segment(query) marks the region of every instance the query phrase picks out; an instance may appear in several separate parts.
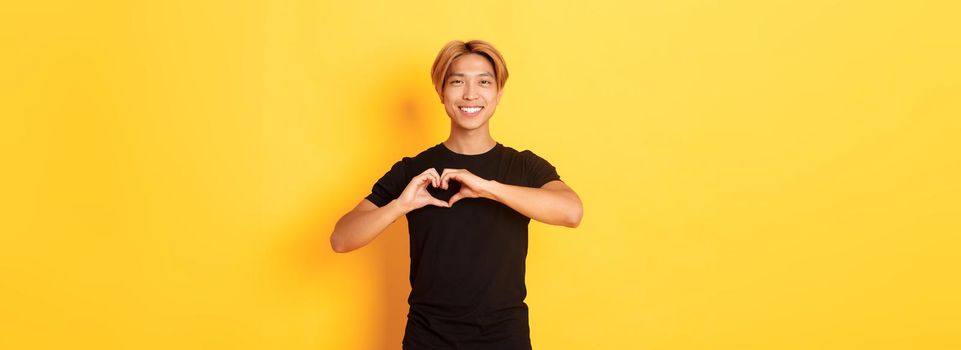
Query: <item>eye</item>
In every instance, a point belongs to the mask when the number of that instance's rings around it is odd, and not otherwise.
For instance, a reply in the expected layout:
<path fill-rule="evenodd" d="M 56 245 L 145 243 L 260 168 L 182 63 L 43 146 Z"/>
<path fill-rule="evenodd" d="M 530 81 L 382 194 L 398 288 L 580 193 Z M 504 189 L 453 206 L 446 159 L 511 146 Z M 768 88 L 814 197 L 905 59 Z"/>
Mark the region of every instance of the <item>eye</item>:
<path fill-rule="evenodd" d="M 489 85 L 491 82 L 488 80 L 484 80 L 480 82 L 485 85 Z"/>
<path fill-rule="evenodd" d="M 450 84 L 455 85 L 453 84 L 458 84 L 462 82 L 461 80 L 452 80 L 451 79 Z"/>

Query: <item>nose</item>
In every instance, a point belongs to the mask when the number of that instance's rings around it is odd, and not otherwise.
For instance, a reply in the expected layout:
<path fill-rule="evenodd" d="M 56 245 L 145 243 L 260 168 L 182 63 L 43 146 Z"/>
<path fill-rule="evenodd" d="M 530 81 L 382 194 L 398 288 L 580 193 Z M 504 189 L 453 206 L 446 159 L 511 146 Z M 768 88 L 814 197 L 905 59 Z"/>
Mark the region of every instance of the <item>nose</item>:
<path fill-rule="evenodd" d="M 468 101 L 477 99 L 477 96 L 475 92 L 475 89 L 469 85 L 468 84 L 465 88 L 463 98 Z"/>

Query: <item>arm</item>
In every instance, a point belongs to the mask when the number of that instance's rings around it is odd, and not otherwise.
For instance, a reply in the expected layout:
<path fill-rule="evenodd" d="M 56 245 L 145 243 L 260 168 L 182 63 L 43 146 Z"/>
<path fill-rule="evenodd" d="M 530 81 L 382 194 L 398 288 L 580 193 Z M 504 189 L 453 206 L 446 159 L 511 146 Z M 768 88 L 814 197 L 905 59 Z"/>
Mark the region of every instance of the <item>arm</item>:
<path fill-rule="evenodd" d="M 531 218 L 544 223 L 575 228 L 580 224 L 583 212 L 581 200 L 575 192 L 563 182 L 559 180 L 551 181 L 539 188 L 526 187 L 503 184 L 491 179 L 487 198 L 498 201 Z"/>
<path fill-rule="evenodd" d="M 398 218 L 413 210 L 429 205 L 448 207 L 448 204 L 435 198 L 426 190 L 426 185 L 431 184 L 436 188 L 440 182 L 437 172 L 431 168 L 412 178 L 398 198 L 379 208 L 373 203 L 365 198 L 352 210 L 339 219 L 330 237 L 330 243 L 333 250 L 339 253 L 345 253 L 363 247 L 373 240 L 385 229 Z"/>
<path fill-rule="evenodd" d="M 451 206 L 462 198 L 488 198 L 502 203 L 524 215 L 535 220 L 549 224 L 565 226 L 575 228 L 579 225 L 582 217 L 583 209 L 579 196 L 563 182 L 559 180 L 551 181 L 539 188 L 510 185 L 484 179 L 477 176 L 464 169 L 444 169 L 441 179 L 441 188 L 447 189 L 449 180 L 456 180 L 462 184 L 460 191 L 448 200 Z"/>
<path fill-rule="evenodd" d="M 345 253 L 357 249 L 366 245 L 370 242 L 399 217 L 406 214 L 405 210 L 399 206 L 398 201 L 394 200 L 382 207 L 378 207 L 367 199 L 363 199 L 355 208 L 338 220 L 330 237 L 330 243 L 333 250 L 338 253 Z"/>

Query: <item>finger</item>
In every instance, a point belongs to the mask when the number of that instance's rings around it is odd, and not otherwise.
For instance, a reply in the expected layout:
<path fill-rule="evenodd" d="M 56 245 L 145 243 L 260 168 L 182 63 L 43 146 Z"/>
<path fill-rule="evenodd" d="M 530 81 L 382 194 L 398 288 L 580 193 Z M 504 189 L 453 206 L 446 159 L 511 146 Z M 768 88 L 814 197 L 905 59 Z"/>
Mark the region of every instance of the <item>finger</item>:
<path fill-rule="evenodd" d="M 440 175 L 435 168 L 429 168 L 424 172 L 431 174 L 433 182 L 434 187 L 439 187 L 440 185 L 440 180 L 441 176 Z"/>
<path fill-rule="evenodd" d="M 456 169 L 446 168 L 445 168 L 441 174 L 441 178 L 442 180 L 449 176 L 449 174 L 456 172 Z"/>
<path fill-rule="evenodd" d="M 429 179 L 428 173 L 429 173 L 428 169 L 419 174 L 414 178 L 417 179 L 417 183 L 419 187 L 427 187 L 425 186 L 421 186 L 424 185 L 425 180 Z"/>
<path fill-rule="evenodd" d="M 426 188 L 427 184 L 431 181 L 429 174 L 422 174 L 418 176 L 417 183 L 417 187 L 422 188 Z"/>
<path fill-rule="evenodd" d="M 440 182 L 439 178 L 434 175 L 436 174 L 428 173 L 424 173 L 423 175 L 425 176 L 433 187 L 438 187 L 440 183 Z"/>
<path fill-rule="evenodd" d="M 465 197 L 464 196 L 463 194 L 459 192 L 450 198 L 448 202 L 449 204 L 449 206 L 454 206 L 452 205 L 461 199 Z"/>
<path fill-rule="evenodd" d="M 452 179 L 457 179 L 457 172 L 452 171 L 450 172 L 446 171 L 451 169 L 449 169 L 445 169 L 445 173 L 442 177 L 441 180 L 441 184 L 443 189 L 448 189 L 449 185 L 449 180 Z"/>
<path fill-rule="evenodd" d="M 433 187 L 439 187 L 440 185 L 440 180 L 439 176 L 434 168 L 427 168 L 419 175 L 423 176 L 427 176 L 430 180 Z"/>
<path fill-rule="evenodd" d="M 450 169 L 444 168 L 440 176 L 440 188 L 445 189 L 447 189 L 446 182 L 446 180 L 447 174 Z"/>

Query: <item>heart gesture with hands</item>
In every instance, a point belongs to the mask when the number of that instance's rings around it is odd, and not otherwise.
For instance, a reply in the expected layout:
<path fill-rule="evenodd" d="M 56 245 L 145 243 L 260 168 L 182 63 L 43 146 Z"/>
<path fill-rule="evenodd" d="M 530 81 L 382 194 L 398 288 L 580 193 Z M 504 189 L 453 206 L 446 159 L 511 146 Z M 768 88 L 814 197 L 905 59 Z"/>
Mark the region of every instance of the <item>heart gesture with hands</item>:
<path fill-rule="evenodd" d="M 489 198 L 489 190 L 490 180 L 483 179 L 465 169 L 444 169 L 441 178 L 441 188 L 446 190 L 449 186 L 449 180 L 455 180 L 461 184 L 460 190 L 449 199 L 448 204 L 451 206 L 458 201 L 465 198 L 476 198 L 480 197 Z"/>
<path fill-rule="evenodd" d="M 459 200 L 467 198 L 487 197 L 490 181 L 479 177 L 464 169 L 444 169 L 443 174 L 439 174 L 434 168 L 429 168 L 412 179 L 398 198 L 398 203 L 407 212 L 421 208 L 427 205 L 432 205 L 442 207 L 450 207 Z M 446 202 L 434 197 L 427 189 L 428 184 L 435 188 L 448 189 L 450 180 L 455 180 L 461 184 L 459 192 L 455 194 Z"/>

